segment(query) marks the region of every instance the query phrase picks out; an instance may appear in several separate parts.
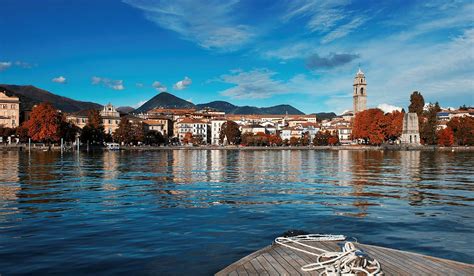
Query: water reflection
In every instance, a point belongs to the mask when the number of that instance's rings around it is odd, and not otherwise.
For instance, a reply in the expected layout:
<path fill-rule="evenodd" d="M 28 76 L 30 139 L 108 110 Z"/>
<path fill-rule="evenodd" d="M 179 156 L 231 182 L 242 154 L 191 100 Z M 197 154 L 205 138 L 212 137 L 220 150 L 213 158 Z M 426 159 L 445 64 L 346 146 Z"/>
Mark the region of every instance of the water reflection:
<path fill-rule="evenodd" d="M 397 241 L 396 246 L 443 257 L 447 254 L 459 260 L 474 259 L 474 250 L 468 246 L 467 240 L 473 238 L 474 158 L 470 153 L 445 153 L 410 151 L 320 151 L 296 150 L 268 151 L 184 150 L 149 152 L 122 152 L 60 153 L 34 152 L 30 154 L 17 152 L 2 152 L 0 157 L 0 231 L 5 230 L 0 237 L 0 251 L 0 267 L 7 267 L 6 272 L 15 272 L 15 266 L 5 261 L 12 256 L 22 257 L 33 265 L 25 267 L 25 273 L 42 272 L 34 267 L 43 266 L 59 273 L 80 271 L 81 263 L 100 262 L 101 258 L 84 259 L 76 246 L 87 241 L 101 257 L 117 253 L 136 256 L 111 262 L 118 268 L 136 257 L 145 265 L 164 258 L 170 261 L 199 263 L 208 274 L 242 255 L 233 255 L 250 249 L 252 244 L 259 247 L 265 245 L 263 237 L 271 239 L 274 234 L 290 228 L 300 228 L 316 232 L 341 232 L 363 238 L 367 235 L 373 243 L 391 245 L 391 241 Z M 27 252 L 41 252 L 45 246 L 57 249 L 57 257 L 37 264 Z M 76 256 L 72 263 L 78 265 L 61 268 L 57 265 L 71 256 Z M 201 248 L 206 248 L 216 263 L 201 264 L 206 256 Z M 460 237 L 466 241 L 452 248 L 451 243 Z M 157 272 L 166 274 L 166 268 L 152 266 Z M 185 238 L 191 235 L 196 242 L 191 244 Z M 409 241 L 416 237 L 416 248 Z M 247 239 L 244 248 L 240 239 Z M 189 259 L 188 252 L 197 252 Z M 230 246 L 241 247 L 235 252 Z M 184 266 L 180 272 L 188 272 Z"/>

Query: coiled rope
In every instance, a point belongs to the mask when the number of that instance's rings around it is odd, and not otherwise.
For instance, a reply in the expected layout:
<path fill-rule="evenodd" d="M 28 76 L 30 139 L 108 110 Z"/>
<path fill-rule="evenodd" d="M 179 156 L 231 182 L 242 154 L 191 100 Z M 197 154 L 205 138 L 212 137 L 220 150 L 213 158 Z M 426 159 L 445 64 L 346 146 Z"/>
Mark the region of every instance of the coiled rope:
<path fill-rule="evenodd" d="M 346 242 L 343 247 L 341 252 L 331 252 L 321 248 L 310 245 L 302 242 L 333 241 L 343 241 L 347 238 L 342 235 L 309 234 L 307 235 L 301 235 L 290 237 L 279 237 L 275 239 L 275 243 L 297 251 L 317 257 L 317 262 L 302 266 L 301 269 L 306 272 L 323 270 L 320 275 L 335 276 L 348 276 L 357 275 L 378 276 L 383 275 L 379 262 L 374 259 L 370 259 L 368 255 L 357 249 L 352 242 Z M 303 247 L 304 248 L 297 247 L 296 245 Z"/>

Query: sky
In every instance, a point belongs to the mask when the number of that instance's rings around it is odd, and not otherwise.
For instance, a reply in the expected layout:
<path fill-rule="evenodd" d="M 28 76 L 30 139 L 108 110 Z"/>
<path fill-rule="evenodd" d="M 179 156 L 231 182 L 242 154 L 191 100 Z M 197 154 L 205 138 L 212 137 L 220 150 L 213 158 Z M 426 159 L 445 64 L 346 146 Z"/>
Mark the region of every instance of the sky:
<path fill-rule="evenodd" d="M 474 104 L 474 1 L 417 1 L 283 0 L 277 1 L 271 0 L 155 0 L 0 0 L 1 14 L 0 21 L 0 83 L 25 85 L 30 84 L 66 97 L 103 104 L 111 103 L 117 106 L 137 106 L 164 90 L 196 104 L 222 99 L 237 105 L 269 106 L 280 104 L 290 104 L 306 113 L 333 111 L 339 113 L 352 108 L 352 86 L 354 77 L 359 67 L 365 74 L 367 81 L 368 107 L 381 107 L 385 110 L 408 106 L 410 93 L 420 91 L 428 103 L 437 101 L 444 107 L 455 107 Z"/>

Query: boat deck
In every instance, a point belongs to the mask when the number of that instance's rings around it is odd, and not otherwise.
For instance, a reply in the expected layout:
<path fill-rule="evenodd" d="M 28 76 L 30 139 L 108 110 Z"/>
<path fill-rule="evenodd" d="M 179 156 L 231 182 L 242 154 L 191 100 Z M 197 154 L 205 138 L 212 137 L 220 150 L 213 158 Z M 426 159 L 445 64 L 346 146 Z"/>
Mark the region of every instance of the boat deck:
<path fill-rule="evenodd" d="M 354 243 L 357 248 L 362 250 L 371 257 L 378 260 L 385 275 L 474 275 L 474 265 L 413 253 L 370 245 Z M 228 275 L 232 276 L 251 275 L 317 275 L 317 272 L 305 272 L 301 270 L 302 266 L 316 261 L 315 257 L 277 244 L 273 244 L 257 251 L 239 260 L 215 274 L 218 276 Z M 333 241 L 315 242 L 311 242 L 304 242 L 310 245 L 332 251 L 341 251 L 342 241 Z"/>

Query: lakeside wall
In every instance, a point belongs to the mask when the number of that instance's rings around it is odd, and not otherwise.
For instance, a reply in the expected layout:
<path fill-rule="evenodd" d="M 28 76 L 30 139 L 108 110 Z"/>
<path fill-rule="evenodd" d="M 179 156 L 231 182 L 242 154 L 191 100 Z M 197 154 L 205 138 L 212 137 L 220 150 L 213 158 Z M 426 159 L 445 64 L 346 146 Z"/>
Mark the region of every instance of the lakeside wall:
<path fill-rule="evenodd" d="M 121 150 L 134 151 L 145 151 L 168 150 L 250 150 L 254 151 L 256 150 L 260 151 L 271 150 L 352 150 L 365 151 L 372 150 L 377 151 L 384 150 L 407 151 L 405 150 L 428 151 L 443 151 L 474 152 L 474 147 L 464 146 L 440 147 L 442 146 L 412 146 L 390 145 L 376 146 L 354 145 L 349 146 L 286 146 L 274 147 L 252 146 L 245 147 L 241 146 L 160 146 L 129 146 L 121 147 Z M 0 145 L 0 151 L 28 151 L 28 144 L 20 144 L 18 145 Z M 31 151 L 46 151 L 47 147 L 35 147 L 31 146 Z M 59 151 L 61 150 L 60 146 L 52 146 L 51 151 Z M 107 150 L 104 148 L 91 148 L 91 150 Z M 83 151 L 87 151 L 86 147 L 82 146 L 80 150 Z M 64 151 L 75 151 L 75 149 L 68 149 Z"/>

